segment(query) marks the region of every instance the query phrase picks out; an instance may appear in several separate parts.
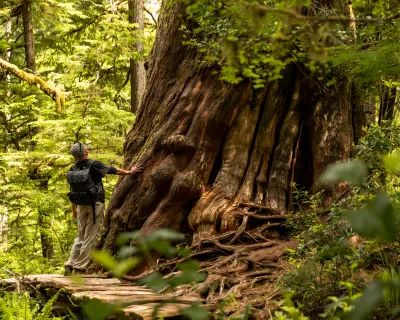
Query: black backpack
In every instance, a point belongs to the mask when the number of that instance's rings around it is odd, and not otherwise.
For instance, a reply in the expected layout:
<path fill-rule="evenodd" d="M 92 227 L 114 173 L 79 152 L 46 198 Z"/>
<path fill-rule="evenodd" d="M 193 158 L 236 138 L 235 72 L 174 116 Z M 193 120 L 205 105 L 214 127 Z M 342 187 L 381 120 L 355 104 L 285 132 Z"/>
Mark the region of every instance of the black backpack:
<path fill-rule="evenodd" d="M 70 191 L 68 195 L 70 201 L 77 205 L 94 205 L 97 200 L 99 190 L 98 186 L 94 183 L 90 174 L 90 170 L 93 163 L 90 159 L 85 166 L 75 164 L 72 166 L 72 170 L 67 172 L 67 180 L 70 185 Z"/>

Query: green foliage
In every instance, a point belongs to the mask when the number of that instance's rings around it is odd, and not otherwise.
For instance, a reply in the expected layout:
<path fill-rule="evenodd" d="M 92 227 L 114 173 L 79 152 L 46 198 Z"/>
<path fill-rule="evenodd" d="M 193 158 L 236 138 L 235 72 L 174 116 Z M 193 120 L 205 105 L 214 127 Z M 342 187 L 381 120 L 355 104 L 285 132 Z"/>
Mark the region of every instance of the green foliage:
<path fill-rule="evenodd" d="M 305 191 L 294 189 L 294 202 L 302 210 L 293 215 L 293 219 L 286 223 L 295 233 L 300 243 L 298 249 L 289 251 L 289 261 L 294 268 L 281 279 L 285 290 L 292 292 L 290 303 L 285 302 L 283 311 L 275 316 L 284 319 L 294 319 L 303 313 L 307 316 L 319 316 L 328 319 L 367 319 L 373 314 L 379 318 L 378 312 L 382 319 L 390 319 L 400 311 L 392 306 L 397 305 L 398 290 L 397 266 L 400 229 L 398 208 L 399 208 L 397 175 L 398 159 L 396 151 L 398 130 L 396 125 L 387 125 L 380 127 L 372 125 L 356 148 L 358 157 L 363 160 L 330 166 L 323 175 L 331 181 L 350 181 L 355 184 L 349 191 L 351 196 L 336 202 L 327 210 L 320 213 L 316 208 L 317 199 L 313 200 Z M 378 275 L 382 267 L 382 276 Z M 320 215 L 322 220 L 327 222 L 321 224 Z M 303 199 L 307 205 L 301 203 Z"/>
<path fill-rule="evenodd" d="M 64 319 L 63 317 L 57 317 L 52 314 L 53 303 L 57 300 L 60 290 L 42 307 L 39 302 L 34 300 L 30 297 L 29 293 L 2 293 L 0 297 L 0 320 L 33 320 Z"/>
<path fill-rule="evenodd" d="M 330 16 L 345 20 L 344 15 L 348 16 L 347 7 L 322 7 L 318 2 L 302 1 L 276 1 L 262 2 L 246 0 L 237 1 L 227 0 L 220 1 L 208 0 L 185 0 L 188 23 L 182 28 L 186 35 L 186 44 L 196 46 L 200 52 L 205 52 L 205 63 L 219 66 L 222 79 L 231 83 L 236 83 L 248 78 L 255 88 L 261 88 L 269 81 L 281 78 L 287 65 L 294 63 L 305 66 L 311 74 L 315 74 L 322 85 L 333 83 L 331 69 L 353 75 L 359 85 L 373 85 L 376 81 L 398 76 L 400 68 L 399 22 L 395 20 L 385 21 L 386 17 L 397 12 L 399 5 L 395 0 L 369 2 L 353 0 L 353 10 L 357 18 L 366 19 L 366 21 L 356 25 L 357 42 L 354 38 L 354 31 L 348 26 L 346 21 L 326 21 Z M 372 21 L 371 16 L 378 17 L 381 21 Z M 307 15 L 312 18 L 303 18 Z"/>
<path fill-rule="evenodd" d="M 83 304 L 83 311 L 88 318 L 90 320 L 103 320 L 107 319 L 110 315 L 114 314 L 118 309 L 118 306 L 110 304 L 107 304 L 95 299 L 93 299 L 88 301 Z"/>
<path fill-rule="evenodd" d="M 143 60 L 150 50 L 154 37 L 154 27 L 147 28 L 144 38 L 128 24 L 128 3 L 124 2 L 112 7 L 108 1 L 81 1 L 47 0 L 32 2 L 33 21 L 37 75 L 63 88 L 67 96 L 67 104 L 60 114 L 54 110 L 54 102 L 34 87 L 29 86 L 5 72 L 0 72 L 0 168 L 0 209 L 1 233 L 0 277 L 9 276 L 1 269 L 7 269 L 18 274 L 37 273 L 61 273 L 63 264 L 66 260 L 76 232 L 75 222 L 72 218 L 70 204 L 66 196 L 68 188 L 64 175 L 74 160 L 68 154 L 72 143 L 80 140 L 89 146 L 90 156 L 118 168 L 122 163 L 122 148 L 125 134 L 136 118 L 130 111 L 128 70 L 131 60 Z M 24 41 L 19 2 L 3 1 L 0 5 L 0 35 L 1 57 L 22 68 L 25 64 Z M 107 201 L 117 177 L 107 177 L 103 180 L 106 191 Z M 145 43 L 145 51 L 140 54 L 133 49 L 139 40 Z"/>
<path fill-rule="evenodd" d="M 184 258 L 188 257 L 189 252 L 175 245 L 171 245 L 171 242 L 183 241 L 183 235 L 172 230 L 164 229 L 154 231 L 150 234 L 145 236 L 139 232 L 129 232 L 120 234 L 117 240 L 117 244 L 122 245 L 116 259 L 108 252 L 98 251 L 93 253 L 93 258 L 105 268 L 109 270 L 119 278 L 145 260 L 153 266 L 152 253 L 156 252 L 160 254 L 164 257 L 170 257 L 174 256 Z M 195 260 L 189 258 L 184 260 L 177 265 L 179 272 L 169 277 L 164 277 L 158 270 L 138 280 L 140 284 L 144 284 L 155 292 L 163 291 L 167 289 L 172 290 L 184 284 L 193 284 L 204 281 L 206 277 L 204 274 L 199 272 L 199 263 Z M 210 318 L 210 313 L 197 303 L 194 303 L 182 312 L 191 319 L 206 320 Z M 105 305 L 100 308 L 95 305 L 100 302 L 91 302 L 85 305 L 84 310 L 90 319 L 99 319 L 95 317 L 105 308 L 104 314 L 110 314 L 116 311 L 109 306 Z M 153 318 L 157 318 L 158 309 L 161 305 L 154 309 Z M 131 241 L 134 245 L 123 246 L 127 243 L 131 244 Z M 173 299 L 165 303 L 174 303 Z M 131 257 L 132 253 L 137 256 Z"/>
<path fill-rule="evenodd" d="M 358 160 L 354 160 L 346 163 L 335 164 L 328 166 L 328 167 L 321 176 L 320 180 L 324 182 L 329 183 L 340 181 L 348 181 L 356 185 L 361 184 L 367 173 L 366 167 L 362 162 Z"/>
<path fill-rule="evenodd" d="M 382 283 L 387 284 L 384 288 L 383 292 L 385 303 L 389 308 L 392 307 L 400 306 L 400 268 L 389 267 L 391 268 L 383 268 L 382 273 L 381 279 Z"/>
<path fill-rule="evenodd" d="M 397 238 L 399 219 L 400 215 L 399 211 L 394 208 L 387 195 L 383 193 L 379 193 L 372 201 L 362 208 L 353 213 L 346 214 L 347 219 L 351 222 L 352 228 L 359 234 L 368 237 L 377 238 L 388 241 L 395 241 Z"/>

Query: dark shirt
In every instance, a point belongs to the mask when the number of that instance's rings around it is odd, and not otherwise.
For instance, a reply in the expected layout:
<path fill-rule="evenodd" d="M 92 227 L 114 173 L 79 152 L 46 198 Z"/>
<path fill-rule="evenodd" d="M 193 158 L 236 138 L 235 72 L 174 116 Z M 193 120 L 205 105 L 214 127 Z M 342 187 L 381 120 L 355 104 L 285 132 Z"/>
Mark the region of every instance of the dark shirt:
<path fill-rule="evenodd" d="M 116 174 L 117 170 L 116 168 L 112 166 L 108 166 L 101 162 L 94 159 L 92 165 L 90 169 L 90 174 L 93 181 L 98 187 L 99 188 L 99 192 L 97 201 L 104 203 L 105 201 L 105 193 L 104 188 L 102 182 L 102 178 L 107 174 Z M 84 160 L 77 161 L 69 170 L 69 171 L 73 171 L 73 166 L 84 167 L 88 164 L 89 159 L 82 159 Z"/>

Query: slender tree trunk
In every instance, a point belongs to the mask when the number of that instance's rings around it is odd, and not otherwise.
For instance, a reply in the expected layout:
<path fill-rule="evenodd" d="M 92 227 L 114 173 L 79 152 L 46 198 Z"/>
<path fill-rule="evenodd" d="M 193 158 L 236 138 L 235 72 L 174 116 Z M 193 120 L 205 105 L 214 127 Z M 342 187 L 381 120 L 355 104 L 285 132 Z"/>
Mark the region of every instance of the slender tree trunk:
<path fill-rule="evenodd" d="M 42 253 L 43 258 L 52 259 L 54 255 L 54 250 L 53 239 L 51 235 L 51 222 L 49 218 L 48 205 L 46 202 L 48 198 L 41 199 L 37 209 L 38 215 L 38 227 L 40 236 Z M 31 179 L 37 182 L 38 188 L 42 194 L 46 194 L 48 191 L 48 185 L 49 177 L 40 173 L 38 168 L 33 168 L 29 175 L 30 179 Z"/>
<path fill-rule="evenodd" d="M 24 30 L 25 53 L 26 57 L 26 66 L 32 73 L 36 73 L 35 54 L 34 35 L 33 31 L 32 8 L 32 0 L 23 0 L 22 7 L 22 14 Z"/>
<path fill-rule="evenodd" d="M 130 60 L 130 64 L 131 103 L 131 113 L 137 113 L 142 99 L 146 84 L 146 73 L 143 60 L 135 60 L 131 58 Z M 144 5 L 143 0 L 128 0 L 129 12 L 129 22 L 137 24 L 136 32 L 138 36 L 138 39 L 134 50 L 140 54 L 143 54 L 144 48 L 143 42 L 144 34 Z"/>
<path fill-rule="evenodd" d="M 103 248 L 113 249 L 116 235 L 120 232 L 140 229 L 145 234 L 159 228 L 170 228 L 185 232 L 194 231 L 194 240 L 217 233 L 236 229 L 246 207 L 259 209 L 266 213 L 285 214 L 290 204 L 290 186 L 293 181 L 315 193 L 322 188 L 317 179 L 328 164 L 348 159 L 350 155 L 352 144 L 365 122 L 365 116 L 352 102 L 352 82 L 345 77 L 340 78 L 335 86 L 328 88 L 319 85 L 305 69 L 294 64 L 287 67 L 282 79 L 269 83 L 264 89 L 254 90 L 249 82 L 244 81 L 237 85 L 222 82 L 212 68 L 200 68 L 198 63 L 203 57 L 195 48 L 182 45 L 183 35 L 181 28 L 185 18 L 183 4 L 177 2 L 162 15 L 148 70 L 148 86 L 134 126 L 127 136 L 124 147 L 126 168 L 137 162 L 143 162 L 146 168 L 141 175 L 124 177 L 119 182 L 111 198 L 105 223 L 106 231 L 102 244 Z M 326 190 L 324 200 L 326 205 L 346 186 L 339 185 Z"/>
<path fill-rule="evenodd" d="M 393 120 L 394 116 L 395 107 L 396 103 L 396 99 L 397 91 L 396 87 L 390 88 L 383 86 L 382 91 L 380 103 L 379 114 L 379 118 L 378 122 L 380 126 L 382 123 L 382 121 Z"/>
<path fill-rule="evenodd" d="M 48 259 L 52 259 L 54 256 L 54 249 L 53 240 L 50 234 L 50 230 L 49 226 L 50 222 L 48 220 L 48 215 L 43 211 L 39 208 L 38 213 L 38 223 L 41 242 L 42 254 L 43 257 Z"/>
<path fill-rule="evenodd" d="M 8 245 L 8 210 L 7 206 L 4 206 L 4 213 L 2 214 L 0 214 L 0 250 L 3 251 L 7 251 Z"/>

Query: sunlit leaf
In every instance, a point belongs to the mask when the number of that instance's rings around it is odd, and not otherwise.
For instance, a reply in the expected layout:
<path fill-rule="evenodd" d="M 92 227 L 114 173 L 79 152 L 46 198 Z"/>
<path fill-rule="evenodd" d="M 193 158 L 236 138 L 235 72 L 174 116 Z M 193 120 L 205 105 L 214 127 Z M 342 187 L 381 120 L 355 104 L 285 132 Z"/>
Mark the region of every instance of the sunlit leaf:
<path fill-rule="evenodd" d="M 139 264 L 140 260 L 139 258 L 135 257 L 133 258 L 129 258 L 122 261 L 117 264 L 113 271 L 117 276 L 120 276 L 125 274 L 134 268 Z"/>
<path fill-rule="evenodd" d="M 117 265 L 117 263 L 110 253 L 106 251 L 96 251 L 92 252 L 92 258 L 98 262 L 104 267 L 109 270 L 110 270 L 114 269 Z"/>
<path fill-rule="evenodd" d="M 195 271 L 186 271 L 179 274 L 172 277 L 172 278 L 168 279 L 170 285 L 174 287 L 177 287 L 184 284 L 197 283 L 203 282 L 206 278 L 207 276 L 203 273 Z"/>
<path fill-rule="evenodd" d="M 119 251 L 118 253 L 118 257 L 121 258 L 126 258 L 131 256 L 137 253 L 138 251 L 137 247 L 133 246 L 123 246 Z"/>
<path fill-rule="evenodd" d="M 175 231 L 170 229 L 160 229 L 153 232 L 149 235 L 147 237 L 147 241 L 150 242 L 162 239 L 163 240 L 169 240 L 171 241 L 182 240 L 183 236 L 183 235 L 178 232 Z"/>
<path fill-rule="evenodd" d="M 157 292 L 166 287 L 168 283 L 168 280 L 162 278 L 162 275 L 158 272 L 153 272 L 153 273 L 141 279 L 140 279 L 139 283 L 144 284 L 146 284 L 153 292 Z"/>
<path fill-rule="evenodd" d="M 331 183 L 341 181 L 347 181 L 353 184 L 357 185 L 362 183 L 367 174 L 367 169 L 363 162 L 356 160 L 347 162 L 330 165 L 327 168 L 321 175 L 320 180 L 325 183 Z"/>
<path fill-rule="evenodd" d="M 353 229 L 358 233 L 363 236 L 385 240 L 392 241 L 396 239 L 397 229 L 397 223 L 399 215 L 398 210 L 393 207 L 388 196 L 384 193 L 379 193 L 372 201 L 357 211 L 346 214 L 346 218 L 350 221 Z"/>
<path fill-rule="evenodd" d="M 371 312 L 375 311 L 378 306 L 382 303 L 383 299 L 383 287 L 381 283 L 376 281 L 369 285 L 366 289 L 361 297 L 355 301 L 354 309 L 348 314 L 345 317 L 346 320 L 359 320 L 370 319 Z"/>
<path fill-rule="evenodd" d="M 396 155 L 387 155 L 383 157 L 383 161 L 386 167 L 392 171 L 398 173 L 400 172 L 400 155 Z"/>

